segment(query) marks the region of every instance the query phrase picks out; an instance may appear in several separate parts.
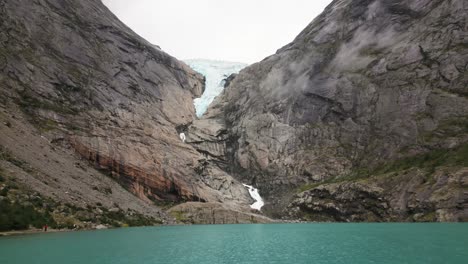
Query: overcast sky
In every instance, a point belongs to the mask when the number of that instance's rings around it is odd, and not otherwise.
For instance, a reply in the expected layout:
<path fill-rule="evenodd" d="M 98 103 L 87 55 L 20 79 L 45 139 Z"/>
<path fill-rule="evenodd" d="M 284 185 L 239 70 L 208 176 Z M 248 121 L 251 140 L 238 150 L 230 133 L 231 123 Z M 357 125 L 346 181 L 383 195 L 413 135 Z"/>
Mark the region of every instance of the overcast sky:
<path fill-rule="evenodd" d="M 278 49 L 292 41 L 332 0 L 170 0 L 102 0 L 106 5 L 127 25 L 147 40 L 157 45 L 170 54 L 180 59 L 193 59 L 197 58 L 223 60 L 251 63 L 259 61 L 272 54 Z"/>

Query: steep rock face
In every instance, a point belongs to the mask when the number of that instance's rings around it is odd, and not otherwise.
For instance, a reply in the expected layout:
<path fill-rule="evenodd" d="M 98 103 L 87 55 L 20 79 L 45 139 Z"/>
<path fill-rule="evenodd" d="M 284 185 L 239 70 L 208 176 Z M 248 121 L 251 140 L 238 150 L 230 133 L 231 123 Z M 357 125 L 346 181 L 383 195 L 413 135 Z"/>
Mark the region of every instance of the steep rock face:
<path fill-rule="evenodd" d="M 368 177 L 385 162 L 426 154 L 430 157 L 434 151 L 448 151 L 464 145 L 467 140 L 468 109 L 467 64 L 468 59 L 467 6 L 465 1 L 426 1 L 334 0 L 293 42 L 266 59 L 243 70 L 239 74 L 213 103 L 204 117 L 207 121 L 222 124 L 229 128 L 224 141 L 215 146 L 212 139 L 201 145 L 212 150 L 212 156 L 219 156 L 218 149 L 226 149 L 223 158 L 229 165 L 225 170 L 241 180 L 255 185 L 266 198 L 266 208 L 271 215 L 282 216 L 292 196 L 310 186 L 326 181 L 348 181 L 355 176 Z M 435 167 L 448 166 L 452 170 L 461 170 L 468 165 L 460 159 L 456 162 L 443 161 Z M 448 206 L 457 211 L 459 216 L 466 208 L 466 200 L 463 206 L 454 207 L 456 203 Z M 409 182 L 418 175 L 410 173 L 399 179 L 403 182 Z M 458 193 L 466 188 L 459 184 L 451 187 Z M 385 191 L 392 190 L 393 184 L 379 186 Z M 429 191 L 434 192 L 443 186 L 431 186 Z M 438 203 L 431 201 L 435 211 Z M 404 190 L 394 189 L 395 195 Z M 306 198 L 304 208 L 310 206 Z M 464 152 L 456 152 L 463 158 Z"/>
<path fill-rule="evenodd" d="M 295 219 L 318 221 L 376 221 L 380 222 L 389 221 L 468 221 L 468 194 L 465 190 L 468 186 L 468 168 L 459 169 L 438 169 L 431 174 L 421 169 L 410 170 L 398 173 L 389 173 L 351 182 L 347 181 L 338 183 L 324 184 L 296 195 L 288 208 L 289 216 Z"/>
<path fill-rule="evenodd" d="M 225 124 L 221 120 L 213 119 L 203 119 L 199 120 L 196 120 L 191 124 L 187 138 L 186 142 L 191 145 L 201 153 L 204 153 L 211 160 L 221 166 L 226 165 L 227 161 L 225 155 L 226 151 L 227 129 Z"/>
<path fill-rule="evenodd" d="M 388 221 L 392 220 L 388 211 L 389 206 L 386 201 L 382 197 L 383 189 L 369 184 L 353 183 L 348 183 L 344 184 L 336 184 L 322 185 L 309 191 L 304 192 L 298 195 L 294 201 L 289 205 L 290 213 L 294 218 L 298 218 L 315 221 L 347 221 L 351 222 L 362 221 Z"/>
<path fill-rule="evenodd" d="M 238 208 L 230 208 L 223 204 L 219 203 L 208 203 L 188 202 L 183 204 L 172 207 L 168 212 L 180 222 L 191 224 L 236 224 L 259 223 L 269 223 L 274 221 L 267 217 L 253 213 L 250 213 L 245 207 L 243 211 Z"/>
<path fill-rule="evenodd" d="M 38 131 L 30 133 L 48 139 L 52 148 L 71 148 L 81 157 L 91 162 L 94 167 L 107 173 L 127 189 L 148 203 L 195 201 L 227 202 L 247 204 L 250 200 L 247 190 L 238 182 L 225 173 L 217 178 L 215 183 L 196 172 L 203 165 L 205 158 L 191 146 L 181 141 L 179 135 L 195 118 L 193 99 L 201 95 L 204 89 L 204 77 L 140 37 L 122 23 L 98 0 L 73 1 L 67 0 L 43 0 L 31 1 L 0 1 L 0 104 L 5 111 L 6 119 L 21 116 L 20 121 L 32 123 Z M 2 139 L 1 143 L 16 154 L 30 160 L 35 158 L 13 149 L 12 145 Z M 17 126 L 7 128 L 21 134 Z"/>
<path fill-rule="evenodd" d="M 7 108 L 0 104 L 0 200 L 6 202 L 10 201 L 17 205 L 29 206 L 34 204 L 38 210 L 48 209 L 50 213 L 59 217 L 56 221 L 58 225 L 68 227 L 71 223 L 81 228 L 90 228 L 99 224 L 108 224 L 112 222 L 109 217 L 119 221 L 124 220 L 123 225 L 128 219 L 122 219 L 122 214 L 133 216 L 140 214 L 154 218 L 153 223 L 173 223 L 174 221 L 161 210 L 155 206 L 139 199 L 125 189 L 114 180 L 88 165 L 87 161 L 82 159 L 71 149 L 63 148 L 47 139 L 34 127 L 27 120 L 15 106 L 10 104 Z M 5 218 L 2 218 L 2 228 L 5 228 Z M 113 216 L 107 213 L 113 208 Z M 53 227 L 53 223 L 48 224 Z M 119 219 L 115 219 L 117 215 Z"/>

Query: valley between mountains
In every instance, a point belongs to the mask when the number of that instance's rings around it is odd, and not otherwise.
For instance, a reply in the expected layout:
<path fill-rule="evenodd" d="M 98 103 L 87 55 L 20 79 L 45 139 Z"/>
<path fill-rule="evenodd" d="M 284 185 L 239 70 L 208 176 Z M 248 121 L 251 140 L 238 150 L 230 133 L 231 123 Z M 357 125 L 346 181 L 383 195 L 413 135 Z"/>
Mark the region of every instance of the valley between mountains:
<path fill-rule="evenodd" d="M 468 4 L 462 0 L 335 0 L 290 43 L 262 61 L 249 65 L 204 61 L 181 61 L 136 34 L 107 9 L 100 0 L 73 1 L 69 0 L 4 0 L 0 5 L 0 231 L 40 227 L 46 223 L 55 228 L 77 229 L 183 223 L 188 224 L 261 223 L 279 221 L 372 222 L 402 221 L 407 222 L 468 221 Z M 244 183 L 257 189 L 264 203 L 260 210 L 250 208 L 256 202 Z"/>

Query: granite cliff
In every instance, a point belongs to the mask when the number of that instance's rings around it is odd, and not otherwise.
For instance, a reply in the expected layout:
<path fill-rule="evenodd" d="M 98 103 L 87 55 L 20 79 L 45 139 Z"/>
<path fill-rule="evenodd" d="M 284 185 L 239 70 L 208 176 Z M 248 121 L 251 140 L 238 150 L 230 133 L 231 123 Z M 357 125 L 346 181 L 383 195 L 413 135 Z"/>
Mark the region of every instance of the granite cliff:
<path fill-rule="evenodd" d="M 207 155 L 209 160 L 236 178 L 259 188 L 266 201 L 265 210 L 270 216 L 319 221 L 468 221 L 468 74 L 468 44 L 467 3 L 462 0 L 411 1 L 399 0 L 335 0 L 290 43 L 271 56 L 242 70 L 210 107 L 201 120 L 196 120 L 189 129 L 188 142 L 193 142 L 194 147 Z"/>
<path fill-rule="evenodd" d="M 191 146 L 182 142 L 178 135 L 196 118 L 193 100 L 204 92 L 204 77 L 186 65 L 137 35 L 122 23 L 98 0 L 73 1 L 67 0 L 15 1 L 0 1 L 0 131 L 2 187 L 2 200 L 9 204 L 22 203 L 36 206 L 37 210 L 45 211 L 32 200 L 50 200 L 48 213 L 69 216 L 78 213 L 87 215 L 68 220 L 84 226 L 83 221 L 103 223 L 99 216 L 111 210 L 118 219 L 117 225 L 126 223 L 124 217 L 136 214 L 153 218 L 154 222 L 174 222 L 174 218 L 159 209 L 188 201 L 216 203 L 227 211 L 232 209 L 249 211 L 248 206 L 251 200 L 246 189 L 236 180 L 224 172 L 213 169 L 214 174 L 207 178 L 197 173 L 205 163 L 205 158 Z"/>

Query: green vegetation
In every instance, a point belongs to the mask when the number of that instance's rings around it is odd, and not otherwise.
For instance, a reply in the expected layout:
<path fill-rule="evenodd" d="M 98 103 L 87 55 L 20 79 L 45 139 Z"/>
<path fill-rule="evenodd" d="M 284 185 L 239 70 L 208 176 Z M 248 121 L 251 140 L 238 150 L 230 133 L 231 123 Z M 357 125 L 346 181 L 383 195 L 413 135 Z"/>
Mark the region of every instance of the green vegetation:
<path fill-rule="evenodd" d="M 381 55 L 384 51 L 385 53 L 385 48 L 380 48 L 376 45 L 372 45 L 370 46 L 364 47 L 359 50 L 358 52 L 360 56 L 364 56 L 375 57 Z"/>
<path fill-rule="evenodd" d="M 30 110 L 33 109 L 37 108 L 41 109 L 48 110 L 61 114 L 70 115 L 74 115 L 79 114 L 77 110 L 70 107 L 66 107 L 60 102 L 56 102 L 52 103 L 48 101 L 42 101 L 31 95 L 25 91 L 21 91 L 23 92 L 20 92 L 21 100 L 18 101 L 18 103 L 22 108 L 25 112 L 30 113 Z"/>
<path fill-rule="evenodd" d="M 0 231 L 17 230 L 24 230 L 31 227 L 40 228 L 46 224 L 52 228 L 63 229 L 75 229 L 77 226 L 84 227 L 88 226 L 83 222 L 89 222 L 109 225 L 114 227 L 133 226 L 148 226 L 164 223 L 160 220 L 131 211 L 127 212 L 123 211 L 110 211 L 103 207 L 101 209 L 103 214 L 99 214 L 94 211 L 95 207 L 80 208 L 68 203 L 63 204 L 57 203 L 49 199 L 44 199 L 38 196 L 36 198 L 13 202 L 13 198 L 19 198 L 16 194 L 24 192 L 12 192 L 10 187 L 7 186 L 2 189 L 0 196 L 3 196 L 0 202 Z"/>
<path fill-rule="evenodd" d="M 13 156 L 11 152 L 2 146 L 0 146 L 0 160 L 3 160 L 11 163 L 16 166 L 21 168 L 25 171 L 30 173 L 33 172 L 33 169 L 24 161 Z"/>
<path fill-rule="evenodd" d="M 6 198 L 1 200 L 0 201 L 0 231 L 17 230 L 22 230 L 27 229 L 31 226 L 38 228 L 42 228 L 46 224 L 52 227 L 56 227 L 56 222 L 47 211 L 44 212 L 38 211 L 31 205 L 23 205 L 15 203 Z"/>
<path fill-rule="evenodd" d="M 459 43 L 451 47 L 452 50 L 456 52 L 466 51 L 464 50 L 468 49 L 468 44 L 466 43 Z"/>
<path fill-rule="evenodd" d="M 321 185 L 326 183 L 326 181 L 323 182 L 311 183 L 300 186 L 296 191 L 298 193 L 300 193 L 317 187 Z"/>
<path fill-rule="evenodd" d="M 0 166 L 0 183 L 5 182 L 6 181 L 6 177 L 2 168 Z"/>
<path fill-rule="evenodd" d="M 344 176 L 332 178 L 322 182 L 308 184 L 304 185 L 297 189 L 297 192 L 303 192 L 317 187 L 324 184 L 336 183 L 349 181 L 353 181 L 368 178 L 372 176 L 395 174 L 414 168 L 424 169 L 427 173 L 427 177 L 430 178 L 435 171 L 437 167 L 443 166 L 456 167 L 468 167 L 468 142 L 454 149 L 436 149 L 425 153 L 404 158 L 391 162 L 380 165 L 374 169 L 364 168 L 359 168 Z"/>
<path fill-rule="evenodd" d="M 0 231 L 17 230 L 23 230 L 32 227 L 41 228 L 46 224 L 53 228 L 55 228 L 57 224 L 47 209 L 43 205 L 43 199 L 36 195 L 25 195 L 26 191 L 19 186 L 14 178 L 7 177 L 4 170 L 0 168 L 0 177 L 2 178 L 0 186 Z M 7 160 L 11 159 L 10 155 L 5 155 L 5 152 L 0 152 L 3 153 L 2 158 L 7 158 Z"/>
<path fill-rule="evenodd" d="M 24 230 L 32 227 L 41 228 L 46 224 L 52 228 L 59 229 L 90 228 L 92 223 L 109 225 L 114 227 L 131 226 L 145 226 L 161 224 L 164 223 L 159 219 L 138 213 L 132 210 L 109 210 L 100 203 L 97 203 L 99 208 L 89 205 L 84 208 L 79 207 L 73 204 L 57 202 L 50 198 L 43 197 L 39 194 L 32 191 L 18 182 L 11 175 L 7 175 L 5 170 L 0 167 L 0 231 L 17 230 Z M 0 159 L 24 166 L 29 166 L 25 163 L 21 163 L 11 155 L 11 153 L 0 147 Z M 104 188 L 102 191 L 109 193 L 113 191 L 109 188 Z M 118 208 L 118 204 L 114 204 L 114 207 Z"/>
<path fill-rule="evenodd" d="M 157 200 L 153 197 L 150 197 L 150 199 L 155 205 L 164 210 L 168 210 L 168 209 L 182 203 L 179 201 L 165 201 Z"/>
<path fill-rule="evenodd" d="M 148 217 L 141 214 L 135 214 L 131 217 L 128 217 L 126 223 L 130 226 L 147 226 L 157 224 L 161 224 L 164 223 L 160 220 L 156 219 L 152 217 Z"/>
<path fill-rule="evenodd" d="M 0 160 L 4 160 L 9 162 L 15 165 L 15 166 L 22 167 L 25 163 L 25 162 L 18 159 L 12 155 L 10 151 L 5 148 L 1 146 L 0 147 Z"/>
<path fill-rule="evenodd" d="M 437 220 L 437 217 L 436 212 L 430 212 L 423 215 L 424 216 L 417 218 L 419 219 L 414 219 L 417 220 L 419 222 L 433 222 Z"/>
<path fill-rule="evenodd" d="M 451 137 L 456 137 L 464 134 L 468 134 L 468 117 L 460 117 L 456 118 L 452 118 L 441 122 L 438 126 L 436 130 L 423 134 L 421 138 L 425 141 L 430 141 L 434 139 L 437 139 Z"/>
<path fill-rule="evenodd" d="M 307 212 L 302 211 L 302 219 L 307 220 L 305 221 L 322 222 L 327 222 L 336 221 L 333 216 L 325 214 L 326 213 L 320 213 L 312 212 L 314 213 L 309 212 L 305 211 Z"/>
<path fill-rule="evenodd" d="M 302 186 L 297 189 L 297 193 L 303 192 L 317 187 L 321 185 L 326 184 L 336 183 L 350 181 L 366 178 L 374 174 L 370 172 L 368 168 L 360 168 L 354 170 L 350 173 L 344 176 L 340 176 L 328 179 L 324 181 L 320 182 L 313 183 L 307 184 Z"/>
<path fill-rule="evenodd" d="M 468 143 L 466 143 L 454 149 L 435 149 L 425 153 L 407 157 L 383 164 L 372 170 L 364 168 L 357 170 L 350 175 L 346 177 L 339 178 L 338 180 L 343 181 L 365 178 L 367 178 L 373 175 L 380 175 L 392 173 L 399 173 L 414 168 L 424 169 L 428 172 L 428 176 L 431 176 L 435 171 L 437 167 L 444 166 L 449 166 L 453 167 L 462 166 L 468 166 Z"/>
<path fill-rule="evenodd" d="M 41 118 L 36 118 L 33 123 L 41 132 L 46 132 L 54 130 L 58 128 L 58 122 L 54 121 L 56 120 Z"/>
<path fill-rule="evenodd" d="M 52 111 L 58 114 L 65 115 L 75 115 L 79 114 L 79 111 L 71 106 L 66 106 L 64 101 L 57 102 L 46 100 L 40 100 L 35 96 L 32 95 L 25 90 L 19 93 L 20 97 L 17 101 L 17 103 L 20 107 L 24 113 L 31 117 L 29 121 L 41 131 L 46 132 L 53 130 L 58 129 L 60 124 L 56 120 L 42 117 L 37 115 L 36 109 L 40 109 L 48 111 Z M 68 129 L 76 131 L 81 129 L 72 124 L 65 124 Z"/>
<path fill-rule="evenodd" d="M 0 191 L 0 196 L 4 196 L 5 197 L 7 196 L 9 191 L 11 187 L 7 185 L 8 186 L 4 186 Z"/>
<path fill-rule="evenodd" d="M 134 212 L 128 214 L 123 211 L 112 212 L 107 210 L 105 210 L 101 219 L 101 223 L 110 225 L 114 227 L 131 226 L 129 227 L 142 226 L 150 226 L 156 224 L 162 224 L 162 221 L 159 220 L 152 217 L 147 216 Z"/>
<path fill-rule="evenodd" d="M 170 214 L 175 218 L 177 222 L 186 223 L 190 222 L 189 221 L 189 219 L 185 216 L 184 212 L 180 211 L 171 211 Z"/>
<path fill-rule="evenodd" d="M 376 170 L 371 173 L 374 174 L 381 174 L 385 173 L 403 171 L 412 168 L 416 167 L 417 168 L 426 169 L 430 172 L 434 172 L 436 167 L 443 166 L 468 166 L 468 143 L 466 143 L 457 148 L 451 149 L 436 149 L 424 154 L 417 155 L 401 159 L 384 165 L 380 167 Z"/>

